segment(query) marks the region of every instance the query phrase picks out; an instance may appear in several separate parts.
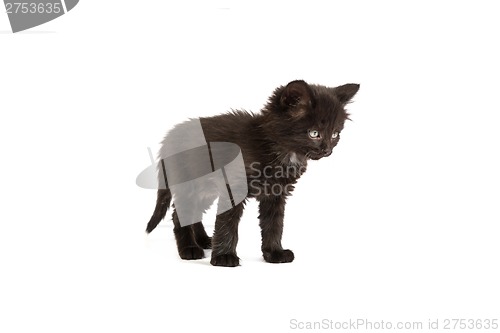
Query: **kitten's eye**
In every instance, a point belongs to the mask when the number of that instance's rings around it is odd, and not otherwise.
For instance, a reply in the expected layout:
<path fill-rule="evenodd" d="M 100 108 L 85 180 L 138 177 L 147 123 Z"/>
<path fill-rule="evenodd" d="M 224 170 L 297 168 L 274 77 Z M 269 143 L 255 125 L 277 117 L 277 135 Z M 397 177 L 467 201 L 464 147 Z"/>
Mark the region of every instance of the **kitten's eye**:
<path fill-rule="evenodd" d="M 332 140 L 337 138 L 339 134 L 338 132 L 334 132 L 332 135 Z"/>
<path fill-rule="evenodd" d="M 315 139 L 319 138 L 320 136 L 320 135 L 319 131 L 315 130 L 309 130 L 308 133 L 309 137 Z"/>

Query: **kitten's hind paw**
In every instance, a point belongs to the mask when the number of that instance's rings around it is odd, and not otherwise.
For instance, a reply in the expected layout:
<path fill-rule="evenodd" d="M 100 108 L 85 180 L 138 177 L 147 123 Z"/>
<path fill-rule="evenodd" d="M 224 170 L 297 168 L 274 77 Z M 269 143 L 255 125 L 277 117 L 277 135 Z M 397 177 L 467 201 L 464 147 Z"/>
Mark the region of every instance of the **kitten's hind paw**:
<path fill-rule="evenodd" d="M 181 258 L 182 259 L 187 260 L 191 260 L 200 259 L 204 258 L 204 252 L 202 248 L 198 246 L 189 246 L 178 250 Z"/>
<path fill-rule="evenodd" d="M 290 250 L 276 250 L 278 251 L 269 252 L 265 252 L 263 253 L 264 259 L 266 262 L 273 263 L 288 263 L 293 261 L 294 259 L 294 255 L 292 251 Z"/>
<path fill-rule="evenodd" d="M 211 263 L 211 264 L 215 266 L 234 267 L 239 266 L 239 259 L 236 255 L 230 254 L 221 254 L 223 255 L 218 255 L 212 256 Z"/>

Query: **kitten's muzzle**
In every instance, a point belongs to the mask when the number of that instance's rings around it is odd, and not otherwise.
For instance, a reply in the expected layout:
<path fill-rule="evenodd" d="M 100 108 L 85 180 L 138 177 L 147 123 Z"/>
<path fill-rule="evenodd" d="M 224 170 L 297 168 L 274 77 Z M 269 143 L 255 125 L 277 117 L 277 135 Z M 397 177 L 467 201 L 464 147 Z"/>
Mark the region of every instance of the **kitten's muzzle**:
<path fill-rule="evenodd" d="M 329 149 L 322 149 L 321 151 L 321 155 L 322 153 L 323 157 L 327 157 L 331 155 L 332 153 L 332 149 L 328 148 Z"/>
<path fill-rule="evenodd" d="M 324 157 L 327 157 L 331 155 L 332 153 L 332 149 L 322 149 L 310 153 L 308 154 L 310 158 L 314 160 L 318 160 Z"/>

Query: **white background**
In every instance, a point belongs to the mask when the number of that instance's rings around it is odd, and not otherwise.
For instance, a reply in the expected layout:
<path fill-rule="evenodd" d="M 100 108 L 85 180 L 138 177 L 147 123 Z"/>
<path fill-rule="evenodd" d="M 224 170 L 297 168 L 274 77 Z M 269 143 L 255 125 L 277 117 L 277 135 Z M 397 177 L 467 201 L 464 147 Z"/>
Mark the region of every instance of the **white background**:
<path fill-rule="evenodd" d="M 500 103 L 498 99 L 500 73 L 498 39 L 500 25 L 495 1 L 359 1 L 240 3 L 213 1 L 174 6 L 165 1 L 82 1 L 67 15 L 23 33 L 11 34 L 6 14 L 0 14 L 0 166 L 0 332 L 290 332 L 290 320 L 306 321 L 364 319 L 375 321 L 423 321 L 426 328 L 428 319 L 465 318 L 499 318 L 499 187 Z M 135 186 L 135 176 L 150 164 L 146 147 L 156 148 L 168 129 L 189 117 L 214 115 L 236 107 L 258 111 L 274 88 L 295 79 L 332 86 L 352 82 L 362 85 L 349 110 L 352 116 L 332 157 L 312 163 L 287 206 L 283 244 L 297 255 L 292 264 L 274 265 L 262 261 L 256 202 L 249 202 L 241 223 L 238 252 L 242 265 L 236 269 L 212 267 L 207 259 L 191 262 L 179 260 L 169 219 L 147 238 L 143 231 L 155 205 L 155 192 Z M 207 223 L 213 226 L 213 211 Z"/>

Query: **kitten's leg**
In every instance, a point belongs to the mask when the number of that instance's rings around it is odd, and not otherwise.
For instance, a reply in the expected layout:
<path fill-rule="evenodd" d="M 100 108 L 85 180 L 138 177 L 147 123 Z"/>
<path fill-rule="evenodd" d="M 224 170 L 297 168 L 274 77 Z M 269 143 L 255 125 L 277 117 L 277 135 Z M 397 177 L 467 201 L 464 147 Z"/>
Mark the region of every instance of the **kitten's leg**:
<path fill-rule="evenodd" d="M 202 214 L 206 212 L 218 197 L 216 192 L 211 193 L 205 192 L 203 198 L 197 202 L 198 206 L 195 208 L 202 212 L 200 215 L 200 222 L 196 223 L 191 226 L 193 230 L 195 240 L 198 245 L 204 249 L 212 249 L 212 238 L 208 236 L 203 225 L 201 221 Z"/>
<path fill-rule="evenodd" d="M 212 241 L 212 253 L 211 264 L 215 266 L 219 266 L 234 267 L 239 265 L 239 259 L 236 253 L 236 247 L 238 240 L 238 226 L 244 207 L 244 203 L 242 202 L 229 210 L 217 216 L 215 226 L 214 235 Z"/>
<path fill-rule="evenodd" d="M 211 249 L 212 245 L 212 238 L 208 236 L 202 223 L 203 222 L 199 222 L 197 223 L 196 223 L 191 226 L 193 230 L 195 239 L 197 244 L 204 249 Z"/>
<path fill-rule="evenodd" d="M 204 252 L 202 248 L 196 243 L 194 230 L 193 225 L 190 225 L 182 227 L 180 224 L 178 216 L 175 207 L 173 213 L 174 233 L 177 244 L 179 254 L 181 258 L 186 260 L 199 259 L 204 258 Z"/>
<path fill-rule="evenodd" d="M 283 228 L 284 211 L 286 198 L 283 196 L 270 196 L 260 200 L 259 211 L 260 215 L 259 215 L 262 239 L 262 250 L 265 261 L 272 263 L 281 263 L 292 262 L 294 259 L 294 255 L 292 251 L 283 249 L 281 243 Z"/>

